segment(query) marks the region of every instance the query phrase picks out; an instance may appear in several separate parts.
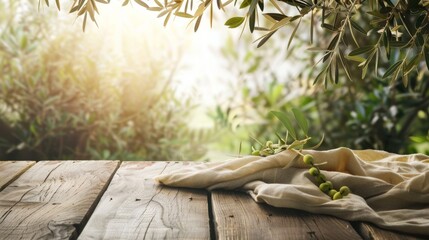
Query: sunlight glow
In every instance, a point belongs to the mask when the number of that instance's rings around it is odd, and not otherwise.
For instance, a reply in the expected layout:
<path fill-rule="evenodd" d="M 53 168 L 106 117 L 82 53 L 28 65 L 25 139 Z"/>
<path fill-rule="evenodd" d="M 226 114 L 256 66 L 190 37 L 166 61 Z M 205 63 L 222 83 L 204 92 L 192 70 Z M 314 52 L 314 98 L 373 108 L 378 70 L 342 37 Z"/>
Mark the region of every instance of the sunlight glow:
<path fill-rule="evenodd" d="M 225 73 L 221 65 L 218 51 L 225 41 L 226 35 L 226 29 L 223 24 L 215 21 L 213 28 L 210 28 L 208 21 L 202 22 L 202 27 L 195 33 L 188 19 L 171 18 L 167 26 L 163 26 L 164 19 L 157 18 L 157 13 L 150 12 L 135 4 L 123 7 L 121 5 L 121 1 L 113 1 L 107 5 L 99 4 L 100 15 L 96 16 L 98 27 L 89 20 L 85 32 L 81 30 L 82 18 L 75 19 L 65 11 L 61 11 L 60 18 L 65 22 L 70 24 L 70 31 L 80 34 L 103 47 L 104 51 L 109 51 L 116 60 L 117 64 L 121 64 L 123 58 L 135 59 L 144 72 L 144 66 L 154 58 L 168 61 L 173 60 L 178 61 L 178 68 L 174 73 L 174 77 L 171 83 L 179 94 L 196 99 L 203 105 L 213 105 L 215 96 L 225 91 L 225 87 L 219 81 Z M 143 56 L 136 56 L 141 51 L 132 51 L 137 47 L 144 47 L 146 52 Z M 96 62 L 103 62 L 102 58 Z"/>

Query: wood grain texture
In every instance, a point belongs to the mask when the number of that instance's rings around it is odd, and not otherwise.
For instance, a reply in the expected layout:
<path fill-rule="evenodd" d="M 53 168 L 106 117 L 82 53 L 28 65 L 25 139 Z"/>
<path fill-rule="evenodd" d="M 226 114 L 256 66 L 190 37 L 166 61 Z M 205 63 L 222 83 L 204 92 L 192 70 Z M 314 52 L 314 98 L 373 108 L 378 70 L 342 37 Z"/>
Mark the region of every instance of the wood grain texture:
<path fill-rule="evenodd" d="M 428 239 L 428 237 L 425 237 L 413 236 L 400 233 L 382 229 L 374 226 L 374 225 L 366 223 L 357 223 L 356 222 L 355 227 L 360 235 L 366 240 L 419 240 Z"/>
<path fill-rule="evenodd" d="M 178 188 L 173 188 L 157 185 L 152 178 L 161 173 L 181 167 L 187 163 L 174 163 L 158 162 L 154 163 L 142 162 L 123 162 L 114 177 L 108 189 L 105 193 L 79 238 L 80 239 L 209 239 L 210 235 L 207 192 L 202 190 Z"/>
<path fill-rule="evenodd" d="M 17 178 L 34 164 L 35 164 L 35 161 L 0 161 L 0 191 L 1 191 L 8 185 Z"/>
<path fill-rule="evenodd" d="M 362 239 L 348 222 L 333 217 L 321 215 L 316 215 L 297 210 L 282 208 L 277 208 L 264 204 L 259 204 L 255 202 L 248 196 L 243 193 L 233 192 L 216 191 L 212 193 L 212 203 L 216 234 L 218 239 L 345 239 L 349 240 L 356 239 Z"/>
<path fill-rule="evenodd" d="M 0 239 L 66 239 L 75 238 L 94 208 L 96 203 L 118 166 L 118 161 L 45 161 L 37 163 L 3 190 L 0 195 Z"/>

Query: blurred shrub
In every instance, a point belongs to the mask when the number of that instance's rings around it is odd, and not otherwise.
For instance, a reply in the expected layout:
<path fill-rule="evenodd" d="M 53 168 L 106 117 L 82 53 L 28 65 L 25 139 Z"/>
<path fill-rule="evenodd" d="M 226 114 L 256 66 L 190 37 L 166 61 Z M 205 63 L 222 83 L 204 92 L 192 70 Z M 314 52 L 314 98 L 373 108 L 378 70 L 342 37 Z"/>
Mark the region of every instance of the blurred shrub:
<path fill-rule="evenodd" d="M 228 57 L 227 61 L 230 68 L 244 69 L 235 75 L 241 84 L 236 86 L 234 98 L 227 103 L 220 103 L 217 109 L 211 116 L 219 123 L 230 128 L 231 134 L 229 138 L 224 138 L 225 146 L 229 146 L 231 151 L 237 151 L 241 140 L 242 153 L 250 153 L 250 145 L 258 145 L 254 138 L 264 142 L 268 140 L 276 141 L 275 132 L 283 128 L 279 122 L 267 113 L 272 110 L 286 111 L 295 107 L 301 109 L 305 113 L 312 125 L 310 136 L 319 136 L 324 133 L 325 139 L 321 149 L 328 149 L 342 146 L 358 149 L 379 149 L 392 152 L 407 153 L 416 152 L 429 153 L 428 142 L 426 138 L 429 128 L 427 124 L 429 112 L 429 83 L 424 79 L 428 77 L 427 71 L 413 72 L 408 75 L 409 84 L 405 87 L 400 80 L 393 85 L 368 72 L 369 77 L 362 80 L 354 81 L 342 81 L 340 85 L 332 85 L 325 89 L 320 86 L 311 86 L 317 72 L 313 66 L 316 53 L 307 52 L 302 55 L 302 48 L 288 53 L 294 56 L 293 62 L 286 61 L 289 69 L 298 70 L 298 75 L 290 77 L 279 74 L 279 67 L 266 68 L 273 65 L 273 60 L 279 52 L 275 46 L 270 45 L 266 48 L 261 48 L 256 50 L 227 47 L 232 44 L 227 42 L 223 50 Z M 380 60 L 379 69 L 386 69 L 389 64 Z M 352 79 L 360 79 L 360 71 L 350 71 L 356 76 Z M 374 66 L 370 66 L 368 71 L 375 74 Z M 341 79 L 347 79 L 343 72 L 339 72 Z M 272 39 L 268 44 L 281 44 Z M 245 69 L 252 69 L 252 74 L 248 74 Z M 253 56 L 250 61 L 245 58 L 249 55 Z M 270 56 L 270 58 L 258 58 L 258 56 Z M 254 61 L 259 61 L 255 68 Z"/>
<path fill-rule="evenodd" d="M 115 159 L 130 160 L 134 159 L 147 160 L 192 160 L 200 158 L 206 151 L 203 142 L 208 140 L 207 133 L 191 129 L 187 124 L 187 118 L 193 106 L 190 99 L 180 99 L 169 85 L 176 69 L 171 67 L 178 64 L 178 60 L 173 58 L 161 60 L 148 52 L 143 39 L 139 46 L 132 48 L 133 54 L 123 53 L 124 59 L 118 59 L 111 56 L 112 52 L 103 50 L 101 42 L 91 43 L 81 36 L 60 31 L 61 27 L 58 23 L 54 29 L 46 24 L 47 17 L 32 22 L 32 17 L 25 18 L 25 10 L 30 15 L 35 14 L 30 10 L 35 6 L 22 2 L 3 6 L 1 16 L 8 19 L 8 23 L 1 27 L 0 48 L 0 68 L 2 72 L 0 83 L 0 159 Z M 21 12 L 22 18 L 16 12 Z"/>

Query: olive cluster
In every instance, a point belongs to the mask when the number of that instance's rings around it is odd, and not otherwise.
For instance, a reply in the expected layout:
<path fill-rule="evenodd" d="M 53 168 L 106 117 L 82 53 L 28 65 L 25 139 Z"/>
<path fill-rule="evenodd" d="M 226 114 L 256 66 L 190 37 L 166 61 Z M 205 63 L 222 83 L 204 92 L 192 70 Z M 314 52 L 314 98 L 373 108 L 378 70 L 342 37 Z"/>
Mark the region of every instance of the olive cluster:
<path fill-rule="evenodd" d="M 287 145 L 281 145 L 280 143 L 276 144 L 275 144 L 271 141 L 267 141 L 265 145 L 260 150 L 252 149 L 252 155 L 265 157 L 271 155 L 276 154 L 287 149 L 286 146 Z"/>
<path fill-rule="evenodd" d="M 319 189 L 323 192 L 330 196 L 332 200 L 337 200 L 342 198 L 350 193 L 350 189 L 346 186 L 342 186 L 338 191 L 333 188 L 333 185 L 331 181 L 327 181 L 325 175 L 321 173 L 319 168 L 318 167 L 314 165 L 314 159 L 312 155 L 308 154 L 307 154 L 303 156 L 303 159 L 304 163 L 310 166 L 309 173 L 316 178 L 316 180 L 319 185 Z"/>

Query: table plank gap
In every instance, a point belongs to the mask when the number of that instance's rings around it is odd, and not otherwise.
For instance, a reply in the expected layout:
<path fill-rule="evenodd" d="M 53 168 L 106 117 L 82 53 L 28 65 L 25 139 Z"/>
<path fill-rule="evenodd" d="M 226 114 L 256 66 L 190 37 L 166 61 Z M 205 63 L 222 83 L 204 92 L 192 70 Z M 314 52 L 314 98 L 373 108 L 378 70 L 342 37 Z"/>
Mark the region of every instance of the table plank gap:
<path fill-rule="evenodd" d="M 357 232 L 360 234 L 363 239 L 368 240 L 373 240 L 371 239 L 378 240 L 422 240 L 427 239 L 427 237 L 419 236 L 414 236 L 397 232 L 392 231 L 379 228 L 369 223 L 355 222 L 357 223 L 353 223 L 354 226 Z"/>
<path fill-rule="evenodd" d="M 35 238 L 64 239 L 75 239 L 78 234 L 78 230 L 84 223 L 85 217 L 89 214 L 91 207 L 100 194 L 117 167 L 119 163 L 118 161 L 42 161 L 37 163 L 8 186 L 1 192 L 0 199 L 0 236 L 4 239 L 31 239 Z"/>
<path fill-rule="evenodd" d="M 81 224 L 76 227 L 77 233 L 77 235 L 80 235 L 94 211 L 96 207 L 100 201 L 105 192 L 110 184 L 116 172 L 119 168 L 121 164 L 120 165 L 120 161 L 118 161 L 118 163 L 115 168 L 110 175 L 108 179 L 98 194 L 96 198 L 92 203 L 90 207 L 84 217 L 81 222 Z"/>
<path fill-rule="evenodd" d="M 32 166 L 37 162 L 34 161 L 0 161 L 0 191 L 1 191 L 14 181 Z"/>
<path fill-rule="evenodd" d="M 218 239 L 284 239 L 287 235 L 287 239 L 361 239 L 350 223 L 331 216 L 320 215 L 316 215 L 297 210 L 282 208 L 277 208 L 264 204 L 259 204 L 253 201 L 250 196 L 240 192 L 213 191 L 212 197 L 216 234 Z"/>
<path fill-rule="evenodd" d="M 217 239 L 216 230 L 213 207 L 211 192 L 209 192 L 208 195 L 208 209 L 209 219 L 210 235 L 210 239 L 213 240 Z"/>
<path fill-rule="evenodd" d="M 79 238 L 80 239 L 192 239 L 208 239 L 210 235 L 207 196 L 207 192 L 203 190 L 179 188 L 172 188 L 159 185 L 154 182 L 153 177 L 163 172 L 167 172 L 183 167 L 189 163 L 157 162 L 123 162 L 113 178 L 111 183 L 99 203 Z"/>

